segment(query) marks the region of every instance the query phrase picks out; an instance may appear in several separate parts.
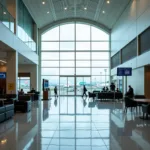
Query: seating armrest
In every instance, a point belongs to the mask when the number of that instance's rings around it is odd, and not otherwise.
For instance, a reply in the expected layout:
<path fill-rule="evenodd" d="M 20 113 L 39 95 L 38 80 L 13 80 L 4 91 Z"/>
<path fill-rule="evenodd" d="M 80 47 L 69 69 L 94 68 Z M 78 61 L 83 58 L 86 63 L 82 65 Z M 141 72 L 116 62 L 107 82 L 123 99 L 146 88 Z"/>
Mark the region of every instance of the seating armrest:
<path fill-rule="evenodd" d="M 4 101 L 4 104 L 14 104 L 14 100 L 10 99 L 6 99 L 8 100 Z"/>
<path fill-rule="evenodd" d="M 147 104 L 143 104 L 142 107 L 142 111 L 144 112 L 148 112 L 149 108 L 150 108 L 150 104 L 145 105 Z"/>

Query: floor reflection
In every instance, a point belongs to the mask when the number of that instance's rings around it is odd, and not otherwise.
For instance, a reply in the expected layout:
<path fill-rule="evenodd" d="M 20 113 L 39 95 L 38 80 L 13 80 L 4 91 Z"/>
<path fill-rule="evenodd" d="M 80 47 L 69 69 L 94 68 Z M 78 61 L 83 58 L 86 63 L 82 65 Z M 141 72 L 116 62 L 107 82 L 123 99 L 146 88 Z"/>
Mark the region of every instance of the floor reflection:
<path fill-rule="evenodd" d="M 123 109 L 123 102 L 101 102 L 85 99 L 80 98 L 82 97 L 70 97 L 60 97 L 56 99 L 54 98 L 50 101 L 33 102 L 32 107 L 32 111 L 28 113 L 17 113 L 14 118 L 0 124 L 0 149 L 3 150 L 99 150 L 126 150 L 130 149 L 135 150 L 150 150 L 150 137 L 149 133 L 150 129 L 150 120 L 140 120 L 138 115 L 141 115 L 141 112 L 130 112 L 130 111 L 126 114 L 124 114 Z"/>

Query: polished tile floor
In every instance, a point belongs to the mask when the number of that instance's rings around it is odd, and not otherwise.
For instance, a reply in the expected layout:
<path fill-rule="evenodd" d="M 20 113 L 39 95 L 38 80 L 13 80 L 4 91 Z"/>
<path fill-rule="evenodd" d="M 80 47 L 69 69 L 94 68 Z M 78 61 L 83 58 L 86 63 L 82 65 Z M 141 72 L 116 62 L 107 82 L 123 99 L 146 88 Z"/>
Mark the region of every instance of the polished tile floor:
<path fill-rule="evenodd" d="M 150 120 L 144 120 L 138 119 L 142 112 L 138 111 L 132 112 L 129 110 L 126 115 L 123 111 L 123 103 L 119 102 L 92 102 L 92 100 L 84 100 L 80 97 L 59 97 L 56 101 L 53 97 L 51 101 L 47 101 L 33 102 L 32 107 L 32 111 L 28 113 L 16 113 L 13 118 L 5 122 L 0 124 L 0 150 L 150 150 Z"/>

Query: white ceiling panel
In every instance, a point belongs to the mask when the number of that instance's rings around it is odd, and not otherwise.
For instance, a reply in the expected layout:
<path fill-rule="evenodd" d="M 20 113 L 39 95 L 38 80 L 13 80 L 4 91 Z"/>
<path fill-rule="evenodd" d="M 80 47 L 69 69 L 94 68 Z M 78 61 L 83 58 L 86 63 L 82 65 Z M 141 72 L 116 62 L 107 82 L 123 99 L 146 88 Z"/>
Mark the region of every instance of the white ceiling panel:
<path fill-rule="evenodd" d="M 109 0 L 110 2 L 111 3 L 107 4 L 107 0 L 23 0 L 29 11 L 37 24 L 39 28 L 41 28 L 55 21 L 58 21 L 63 19 L 74 18 L 80 18 L 92 20 L 104 25 L 109 29 L 113 29 L 112 28 L 120 16 L 126 8 L 130 1 L 133 1 L 131 0 Z M 46 2 L 43 6 L 42 1 Z M 66 10 L 63 8 L 67 8 Z M 105 11 L 105 13 L 102 12 Z M 86 10 L 84 9 L 87 8 Z"/>

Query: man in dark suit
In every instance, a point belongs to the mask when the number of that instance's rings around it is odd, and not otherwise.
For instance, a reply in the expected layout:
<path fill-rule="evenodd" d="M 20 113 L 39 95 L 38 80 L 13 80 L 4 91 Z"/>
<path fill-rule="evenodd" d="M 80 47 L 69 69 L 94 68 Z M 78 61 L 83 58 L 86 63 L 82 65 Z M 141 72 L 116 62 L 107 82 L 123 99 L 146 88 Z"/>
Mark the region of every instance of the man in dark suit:
<path fill-rule="evenodd" d="M 129 98 L 133 98 L 134 94 L 134 91 L 132 87 L 130 86 L 132 85 L 127 86 L 129 87 L 129 89 L 127 93 L 126 92 L 126 96 L 131 97 Z"/>

